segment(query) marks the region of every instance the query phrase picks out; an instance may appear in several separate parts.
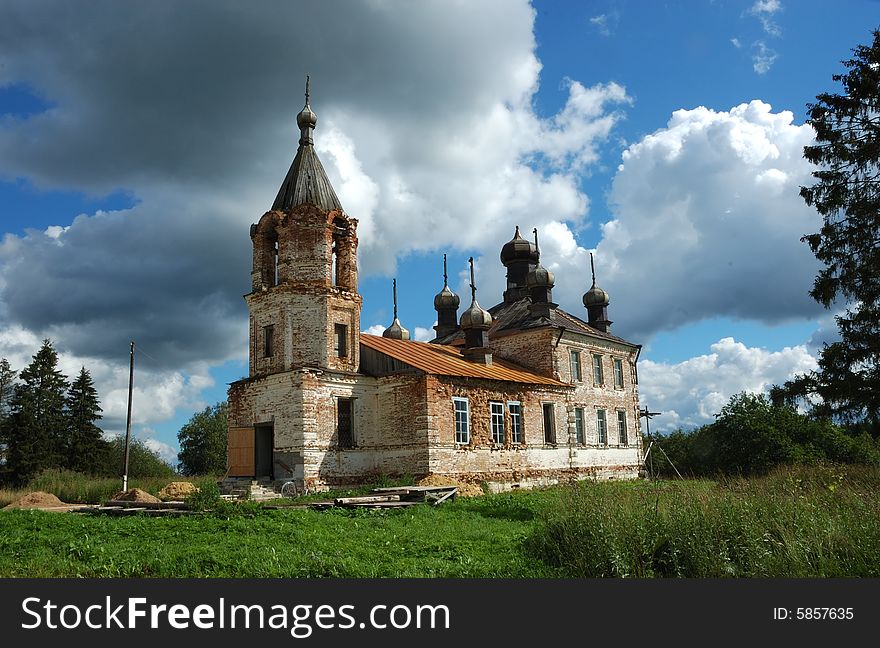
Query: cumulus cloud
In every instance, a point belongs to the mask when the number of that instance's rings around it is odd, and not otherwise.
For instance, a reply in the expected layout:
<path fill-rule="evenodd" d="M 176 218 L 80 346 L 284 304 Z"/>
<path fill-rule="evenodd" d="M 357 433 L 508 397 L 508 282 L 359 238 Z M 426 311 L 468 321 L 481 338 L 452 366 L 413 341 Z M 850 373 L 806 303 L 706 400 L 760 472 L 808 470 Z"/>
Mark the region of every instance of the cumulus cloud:
<path fill-rule="evenodd" d="M 816 361 L 805 346 L 801 345 L 773 351 L 747 346 L 727 336 L 710 346 L 710 352 L 676 364 L 659 363 L 646 360 L 640 362 L 640 402 L 663 414 L 651 420 L 652 430 L 663 432 L 678 428 L 689 429 L 715 420 L 715 416 L 733 395 L 743 391 L 761 394 L 775 384 L 782 384 L 792 376 L 816 369 Z"/>
<path fill-rule="evenodd" d="M 246 353 L 247 313 L 241 296 L 249 290 L 250 254 L 248 227 L 268 208 L 295 151 L 298 134 L 294 117 L 301 106 L 304 74 L 312 74 L 312 102 L 319 119 L 315 142 L 344 206 L 359 222 L 363 274 L 393 271 L 397 255 L 442 247 L 497 249 L 510 235 L 509 222 L 535 220 L 577 223 L 585 218 L 589 201 L 579 188 L 580 173 L 595 161 L 629 99 L 621 85 L 565 81 L 568 98 L 559 114 L 539 119 L 532 106 L 540 69 L 533 34 L 534 9 L 526 2 L 498 1 L 467 7 L 467 20 L 446 4 L 320 3 L 298 6 L 283 2 L 244 7 L 240 3 L 197 1 L 175 9 L 173 20 L 162 6 L 123 7 L 108 1 L 76 9 L 63 2 L 9 2 L 0 7 L 0 84 L 19 83 L 46 100 L 46 111 L 0 123 L 0 178 L 24 178 L 40 189 L 72 189 L 98 195 L 121 189 L 137 201 L 131 209 L 85 215 L 18 236 L 7 234 L 0 243 L 0 329 L 30 335 L 27 361 L 36 341 L 49 336 L 71 361 L 87 360 L 103 393 L 108 420 L 118 421 L 129 339 L 151 354 L 153 377 L 139 373 L 138 394 L 153 405 L 147 423 L 185 403 L 212 366 Z M 22 344 L 11 332 L 0 354 L 20 353 Z M 291 33 L 291 24 L 311 26 Z M 417 338 L 431 332 L 415 328 Z"/>
<path fill-rule="evenodd" d="M 676 111 L 666 126 L 626 149 L 609 196 L 615 218 L 604 225 L 596 257 L 600 283 L 611 295 L 610 317 L 620 322 L 620 330 L 636 339 L 716 315 L 771 323 L 816 316 L 822 309 L 806 294 L 819 265 L 799 237 L 820 227 L 820 216 L 805 205 L 798 195 L 800 185 L 809 183 L 812 167 L 802 159 L 803 146 L 813 141 L 811 127 L 795 125 L 790 111 L 774 113 L 768 104 L 756 100 L 722 112 L 702 107 Z M 576 266 L 585 267 L 579 258 Z"/>

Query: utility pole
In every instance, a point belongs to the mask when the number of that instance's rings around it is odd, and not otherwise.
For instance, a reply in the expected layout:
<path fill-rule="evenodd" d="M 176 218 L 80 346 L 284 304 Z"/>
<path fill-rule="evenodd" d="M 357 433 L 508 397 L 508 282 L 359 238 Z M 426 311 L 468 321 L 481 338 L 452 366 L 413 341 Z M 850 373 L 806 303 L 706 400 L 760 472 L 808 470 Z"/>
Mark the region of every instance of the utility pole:
<path fill-rule="evenodd" d="M 661 452 L 672 467 L 680 479 L 684 479 L 683 478 L 675 465 L 656 440 L 650 433 L 649 421 L 653 416 L 662 414 L 662 412 L 649 412 L 647 405 L 643 410 L 639 409 L 639 416 L 646 419 L 646 435 L 649 441 L 649 444 L 643 460 L 643 465 L 650 460 L 650 465 L 649 472 L 652 480 L 654 478 L 653 459 L 650 455 L 651 449 L 656 445 L 657 449 Z"/>
<path fill-rule="evenodd" d="M 128 486 L 129 451 L 130 443 L 131 417 L 132 407 L 133 382 L 134 370 L 134 356 L 135 342 L 131 340 L 130 347 L 130 371 L 129 378 L 128 399 L 127 414 L 126 431 L 124 453 L 123 480 L 123 491 L 128 491 Z"/>

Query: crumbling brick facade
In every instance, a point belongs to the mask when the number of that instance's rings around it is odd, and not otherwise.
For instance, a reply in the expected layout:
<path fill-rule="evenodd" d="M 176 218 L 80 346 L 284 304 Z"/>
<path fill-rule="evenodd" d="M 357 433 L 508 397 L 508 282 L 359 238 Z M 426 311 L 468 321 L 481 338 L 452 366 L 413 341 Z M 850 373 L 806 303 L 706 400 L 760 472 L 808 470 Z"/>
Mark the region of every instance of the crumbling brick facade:
<path fill-rule="evenodd" d="M 316 119 L 308 104 L 297 118 L 302 132 L 299 149 L 273 207 L 250 228 L 253 247 L 252 291 L 245 297 L 249 310 L 249 375 L 229 389 L 229 476 L 299 481 L 314 489 L 368 482 L 378 475 L 447 475 L 499 489 L 585 478 L 636 478 L 641 458 L 636 364 L 639 347 L 610 334 L 604 290 L 592 288 L 590 307 L 598 314 L 588 323 L 562 311 L 550 301 L 554 277 L 539 265 L 537 248 L 518 235 L 501 252 L 509 271 L 504 301 L 486 312 L 473 303 L 467 314 L 468 334 L 450 320 L 432 345 L 408 340 L 398 328 L 389 328 L 384 338 L 360 333 L 361 297 L 358 293 L 357 221 L 344 213 L 311 146 Z M 446 297 L 434 299 L 437 307 L 455 310 L 459 301 L 444 287 Z M 480 349 L 467 347 L 479 339 Z"/>

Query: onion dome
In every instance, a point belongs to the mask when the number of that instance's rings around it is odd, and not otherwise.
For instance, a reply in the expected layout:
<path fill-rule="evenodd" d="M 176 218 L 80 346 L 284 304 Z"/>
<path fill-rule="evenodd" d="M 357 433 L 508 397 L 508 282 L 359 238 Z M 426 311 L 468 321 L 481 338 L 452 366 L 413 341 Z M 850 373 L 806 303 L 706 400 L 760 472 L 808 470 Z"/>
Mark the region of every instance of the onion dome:
<path fill-rule="evenodd" d="M 594 284 L 583 296 L 583 302 L 585 307 L 589 308 L 593 306 L 608 306 L 611 301 L 607 292 Z"/>
<path fill-rule="evenodd" d="M 460 325 L 462 329 L 483 328 L 489 328 L 492 324 L 492 317 L 490 313 L 482 308 L 474 298 L 471 305 L 462 315 L 460 321 Z"/>
<path fill-rule="evenodd" d="M 443 255 L 444 283 L 443 289 L 434 298 L 434 307 L 436 311 L 447 310 L 453 310 L 457 311 L 460 305 L 460 298 L 454 292 L 449 289 L 448 284 L 447 265 L 446 254 Z"/>
<path fill-rule="evenodd" d="M 393 321 L 391 325 L 382 332 L 382 337 L 401 340 L 410 340 L 410 332 L 400 324 L 397 314 L 396 280 L 397 279 L 393 279 L 393 298 L 394 308 Z"/>
<path fill-rule="evenodd" d="M 491 314 L 480 306 L 476 299 L 476 289 L 474 279 L 474 270 L 473 257 L 469 258 L 471 279 L 472 303 L 468 309 L 462 315 L 460 321 L 460 326 L 463 330 L 476 329 L 487 329 L 491 327 L 493 321 Z"/>
<path fill-rule="evenodd" d="M 402 326 L 399 320 L 395 317 L 391 325 L 382 332 L 382 337 L 403 340 L 410 340 L 410 334 L 408 330 Z"/>
<path fill-rule="evenodd" d="M 583 303 L 586 308 L 597 307 L 608 307 L 610 300 L 608 293 L 596 285 L 595 267 L 592 253 L 590 253 L 592 280 L 592 286 L 583 296 Z"/>
<path fill-rule="evenodd" d="M 317 120 L 317 116 L 312 110 L 308 102 L 297 116 L 297 124 L 300 129 L 308 128 L 313 129 L 316 127 Z"/>
<path fill-rule="evenodd" d="M 555 277 L 553 273 L 539 264 L 534 269 L 530 271 L 527 277 L 527 286 L 529 289 L 541 287 L 542 288 L 552 288 L 555 284 Z"/>
<path fill-rule="evenodd" d="M 504 244 L 501 251 L 500 257 L 502 264 L 506 266 L 515 261 L 527 261 L 532 264 L 538 263 L 538 253 L 536 247 L 532 243 L 521 236 L 517 225 L 513 239 Z"/>
<path fill-rule="evenodd" d="M 555 283 L 555 278 L 554 274 L 542 266 L 538 260 L 536 265 L 528 274 L 526 278 L 526 284 L 530 291 L 534 288 L 545 288 L 550 289 L 554 287 Z M 536 255 L 539 257 L 540 253 L 538 245 L 538 233 L 536 227 L 534 230 Z"/>
<path fill-rule="evenodd" d="M 455 310 L 457 311 L 460 305 L 460 298 L 455 293 L 450 290 L 448 286 L 444 285 L 443 289 L 434 298 L 434 306 L 435 310 Z"/>

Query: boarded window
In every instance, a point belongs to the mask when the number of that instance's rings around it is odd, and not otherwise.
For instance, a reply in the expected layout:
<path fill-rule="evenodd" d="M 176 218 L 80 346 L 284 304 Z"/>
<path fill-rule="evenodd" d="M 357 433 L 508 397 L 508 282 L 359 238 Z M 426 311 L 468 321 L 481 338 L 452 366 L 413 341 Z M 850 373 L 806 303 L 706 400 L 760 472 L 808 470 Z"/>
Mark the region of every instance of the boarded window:
<path fill-rule="evenodd" d="M 543 406 L 544 441 L 547 444 L 555 444 L 556 440 L 554 414 L 554 408 L 552 403 L 545 403 Z"/>
<path fill-rule="evenodd" d="M 340 449 L 354 448 L 353 417 L 353 399 L 347 398 L 337 398 L 337 444 Z"/>
<path fill-rule="evenodd" d="M 463 444 L 469 443 L 470 430 L 469 421 L 469 414 L 468 399 L 455 397 L 453 399 L 455 423 L 455 442 Z"/>
<path fill-rule="evenodd" d="M 597 427 L 598 445 L 607 445 L 607 430 L 606 411 L 601 409 L 597 411 Z"/>
<path fill-rule="evenodd" d="M 490 411 L 491 431 L 493 442 L 497 444 L 505 444 L 505 420 L 503 403 L 499 402 L 490 402 Z"/>
<path fill-rule="evenodd" d="M 344 358 L 348 356 L 347 341 L 347 326 L 342 324 L 334 324 L 334 352 L 336 357 L 340 358 Z"/>
<path fill-rule="evenodd" d="M 615 388 L 624 388 L 624 382 L 622 364 L 622 360 L 618 358 L 613 358 L 614 384 Z"/>
<path fill-rule="evenodd" d="M 508 410 L 510 415 L 511 427 L 511 442 L 514 444 L 518 444 L 522 443 L 522 423 L 521 404 L 518 402 L 508 402 Z"/>
<path fill-rule="evenodd" d="M 618 409 L 617 413 L 618 435 L 618 441 L 619 445 L 627 445 L 628 443 L 627 423 L 626 418 L 626 412 Z"/>
<path fill-rule="evenodd" d="M 603 369 L 602 362 L 602 355 L 592 355 L 593 363 L 593 371 L 594 385 L 598 386 L 602 386 L 604 383 Z"/>
<path fill-rule="evenodd" d="M 584 409 L 580 407 L 574 409 L 575 426 L 576 436 L 576 443 L 580 445 L 584 445 L 584 432 L 585 428 L 584 423 Z"/>

